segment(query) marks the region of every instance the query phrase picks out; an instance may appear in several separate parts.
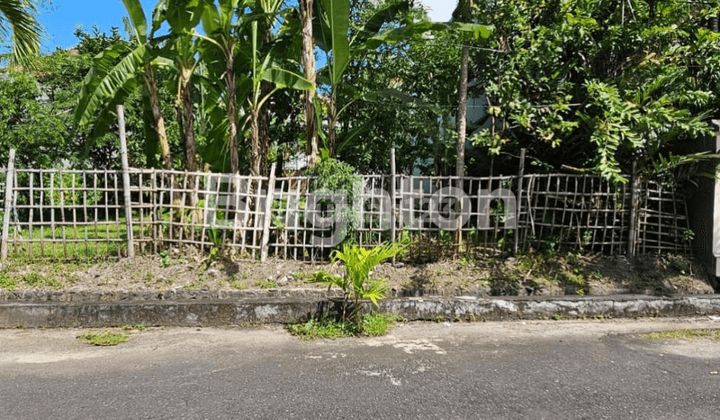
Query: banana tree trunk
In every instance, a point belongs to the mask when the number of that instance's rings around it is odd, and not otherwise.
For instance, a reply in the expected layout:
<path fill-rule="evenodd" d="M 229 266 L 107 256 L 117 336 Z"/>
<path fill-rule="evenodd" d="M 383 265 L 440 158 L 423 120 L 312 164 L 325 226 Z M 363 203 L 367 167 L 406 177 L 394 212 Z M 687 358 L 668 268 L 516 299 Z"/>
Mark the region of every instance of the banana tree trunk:
<path fill-rule="evenodd" d="M 181 87 L 182 109 L 182 124 L 185 141 L 186 163 L 185 167 L 188 172 L 196 172 L 198 168 L 197 164 L 196 149 L 196 144 L 194 132 L 194 123 L 193 104 L 191 94 L 191 85 L 188 77 L 183 82 Z"/>
<path fill-rule="evenodd" d="M 260 147 L 259 112 L 261 111 L 258 109 L 251 110 L 250 121 L 251 143 L 251 169 L 250 171 L 252 176 L 259 176 L 261 172 Z"/>
<path fill-rule="evenodd" d="M 329 158 L 336 158 L 337 153 L 336 134 L 337 111 L 336 106 L 336 99 L 334 95 L 329 99 L 328 106 L 328 136 Z"/>
<path fill-rule="evenodd" d="M 227 57 L 227 62 L 225 75 L 225 79 L 227 94 L 227 112 L 229 128 L 228 139 L 228 145 L 230 156 L 231 170 L 233 174 L 240 174 L 237 135 L 238 135 L 237 122 L 237 111 L 234 66 L 234 55 L 232 50 Z"/>
<path fill-rule="evenodd" d="M 154 71 L 152 67 L 147 66 L 145 70 L 144 76 L 146 88 L 147 89 L 154 121 L 154 128 L 157 133 L 162 157 L 162 165 L 165 170 L 171 170 L 173 167 L 172 157 L 166 132 L 164 118 L 162 114 L 158 97 L 158 89 Z"/>
<path fill-rule="evenodd" d="M 302 64 L 306 79 L 311 82 L 313 87 L 304 93 L 304 105 L 306 132 L 306 154 L 308 157 L 308 164 L 310 168 L 314 167 L 319 154 L 318 147 L 317 122 L 315 116 L 313 101 L 315 95 L 316 77 L 314 51 L 314 42 L 312 22 L 313 16 L 313 0 L 299 0 L 302 23 Z"/>
<path fill-rule="evenodd" d="M 268 172 L 267 157 L 269 152 L 271 139 L 270 138 L 270 130 L 269 99 L 263 105 L 259 111 L 258 129 L 259 143 L 259 173 L 266 177 Z M 262 82 L 261 87 L 261 97 L 265 97 L 271 93 L 273 89 L 273 87 L 270 83 Z"/>

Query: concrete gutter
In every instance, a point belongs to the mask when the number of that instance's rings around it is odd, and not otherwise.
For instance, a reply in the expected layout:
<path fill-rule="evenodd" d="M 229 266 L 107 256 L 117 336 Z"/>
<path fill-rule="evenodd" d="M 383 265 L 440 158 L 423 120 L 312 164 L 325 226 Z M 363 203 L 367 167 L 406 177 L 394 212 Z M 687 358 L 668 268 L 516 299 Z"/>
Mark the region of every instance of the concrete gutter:
<path fill-rule="evenodd" d="M 212 326 L 299 322 L 314 317 L 337 314 L 340 308 L 339 299 L 314 297 L 296 298 L 273 298 L 265 296 L 256 298 L 159 301 L 109 302 L 0 302 L 0 328 L 24 328 L 105 327 L 132 324 L 179 326 Z M 525 319 L 602 317 L 607 318 L 664 317 L 720 315 L 720 295 L 706 295 L 675 297 L 655 297 L 643 295 L 617 295 L 592 297 L 559 297 L 537 298 L 524 297 L 502 298 L 460 297 L 418 297 L 388 299 L 380 302 L 380 311 L 395 313 L 409 320 L 464 320 L 469 321 Z M 366 309 L 371 309 L 369 302 Z"/>

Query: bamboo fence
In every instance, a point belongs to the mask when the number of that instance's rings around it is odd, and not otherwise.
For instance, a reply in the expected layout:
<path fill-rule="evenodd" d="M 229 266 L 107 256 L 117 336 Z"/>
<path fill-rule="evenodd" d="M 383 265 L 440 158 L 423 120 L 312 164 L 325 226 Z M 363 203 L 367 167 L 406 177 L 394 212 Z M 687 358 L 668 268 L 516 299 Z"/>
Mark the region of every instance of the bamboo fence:
<path fill-rule="evenodd" d="M 222 248 L 238 257 L 265 259 L 268 255 L 288 259 L 312 261 L 327 259 L 334 245 L 330 240 L 337 231 L 339 222 L 347 221 L 348 233 L 358 244 L 368 247 L 409 237 L 437 245 L 416 251 L 431 253 L 443 247 L 453 252 L 468 249 L 488 255 L 537 248 L 580 250 L 609 253 L 689 253 L 687 209 L 683 195 L 673 187 L 641 179 L 617 187 L 596 176 L 561 174 L 524 174 L 489 177 L 443 177 L 392 175 L 364 175 L 346 214 L 334 212 L 340 202 L 315 190 L 313 177 L 256 177 L 225 174 L 127 168 L 127 189 L 122 170 L 55 170 L 15 168 L 12 159 L 0 174 L 4 205 L 1 256 L 57 259 L 127 257 L 134 251 L 140 254 L 158 253 L 171 248 L 195 247 L 203 249 Z M 500 190 L 512 192 L 513 197 L 490 194 Z"/>

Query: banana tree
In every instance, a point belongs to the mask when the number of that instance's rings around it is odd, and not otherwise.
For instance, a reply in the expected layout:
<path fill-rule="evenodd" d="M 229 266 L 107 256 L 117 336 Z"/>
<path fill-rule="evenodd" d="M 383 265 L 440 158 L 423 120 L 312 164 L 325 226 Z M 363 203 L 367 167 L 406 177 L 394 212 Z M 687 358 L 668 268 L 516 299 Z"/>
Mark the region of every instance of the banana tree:
<path fill-rule="evenodd" d="M 321 70 L 330 88 L 330 95 L 326 102 L 328 121 L 328 127 L 327 138 L 330 158 L 334 158 L 337 152 L 336 139 L 336 124 L 342 111 L 337 109 L 338 87 L 344 73 L 350 61 L 351 47 L 348 36 L 350 16 L 350 7 L 349 0 L 320 0 L 317 4 L 318 6 L 316 40 L 318 46 L 325 52 L 328 59 L 328 63 L 325 68 Z M 317 103 L 316 107 L 320 108 Z"/>
<path fill-rule="evenodd" d="M 395 0 L 386 2 L 380 5 L 358 30 L 351 35 L 349 22 L 351 9 L 349 0 L 320 0 L 317 4 L 317 17 L 314 28 L 316 45 L 327 54 L 328 62 L 327 66 L 320 70 L 321 78 L 329 88 L 330 93 L 322 107 L 316 100 L 316 113 L 321 115 L 323 108 L 327 115 L 328 123 L 326 136 L 330 157 L 336 157 L 339 147 L 337 140 L 337 126 L 342 115 L 354 101 L 370 96 L 397 95 L 397 92 L 368 92 L 362 93 L 355 92 L 350 95 L 352 99 L 341 105 L 339 101 L 339 94 L 347 68 L 351 61 L 357 59 L 369 49 L 377 48 L 380 44 L 369 46 L 369 41 L 380 34 L 385 24 L 397 20 L 398 16 L 410 10 L 413 1 L 405 0 Z M 349 137 L 353 137 L 364 127 L 357 127 Z"/>
<path fill-rule="evenodd" d="M 195 133 L 195 116 L 193 111 L 192 88 L 192 81 L 195 70 L 201 60 L 198 56 L 199 49 L 197 43 L 198 39 L 194 34 L 195 27 L 199 24 L 206 5 L 206 0 L 189 0 L 180 2 L 172 0 L 160 0 L 155 9 L 153 19 L 153 31 L 158 30 L 164 21 L 170 25 L 170 39 L 166 46 L 166 57 L 172 57 L 172 67 L 177 75 L 176 111 L 181 130 L 181 140 L 184 144 L 186 158 L 185 169 L 190 172 L 194 172 L 198 170 Z M 171 65 L 167 61 L 162 64 Z"/>
<path fill-rule="evenodd" d="M 236 68 L 235 61 L 237 52 L 238 40 L 236 35 L 237 25 L 234 19 L 236 10 L 241 1 L 238 0 L 219 0 L 219 8 L 213 3 L 208 5 L 203 12 L 202 19 L 203 28 L 206 35 L 202 35 L 196 32 L 194 35 L 207 43 L 210 51 L 206 56 L 211 63 L 220 68 L 225 86 L 224 96 L 226 105 L 228 129 L 227 141 L 232 173 L 240 174 L 238 146 L 238 114 L 236 80 Z"/>
<path fill-rule="evenodd" d="M 251 13 L 249 17 L 250 21 L 257 21 L 259 34 L 258 37 L 258 47 L 260 51 L 267 51 L 270 46 L 279 42 L 281 33 L 284 32 L 283 26 L 292 24 L 285 19 L 281 19 L 282 10 L 286 0 L 246 0 L 245 4 L 249 6 Z M 258 123 L 260 146 L 259 154 L 260 158 L 260 169 L 261 173 L 265 173 L 267 169 L 267 157 L 270 146 L 270 125 L 271 113 L 267 106 L 260 108 Z M 260 86 L 261 91 L 260 96 L 270 96 L 273 89 L 273 84 L 267 81 L 263 81 Z M 283 54 L 274 57 L 293 55 L 283 50 Z"/>
<path fill-rule="evenodd" d="M 306 131 L 306 154 L 308 157 L 308 163 L 310 168 L 315 166 L 319 154 L 317 124 L 314 103 L 316 84 L 316 66 L 314 54 L 315 43 L 313 32 L 313 0 L 299 0 L 299 5 L 301 17 L 302 37 L 302 66 L 304 70 L 305 78 L 312 84 L 312 88 L 307 90 L 303 96 L 304 105 L 303 103 Z"/>
<path fill-rule="evenodd" d="M 250 125 L 251 145 L 251 163 L 250 174 L 257 176 L 261 175 L 262 151 L 260 128 L 260 113 L 264 104 L 278 89 L 289 88 L 303 90 L 312 89 L 312 83 L 300 75 L 296 73 L 281 67 L 275 59 L 278 54 L 274 48 L 263 54 L 260 49 L 259 40 L 258 22 L 253 20 L 250 24 L 250 43 L 249 48 L 244 48 L 243 51 L 249 51 L 250 76 L 244 76 L 240 83 L 249 93 L 247 100 L 248 117 L 245 123 Z M 267 93 L 263 87 L 264 82 L 271 86 Z"/>
<path fill-rule="evenodd" d="M 131 93 L 137 89 L 144 89 L 144 95 L 148 100 L 152 116 L 152 128 L 157 134 L 161 152 L 163 168 L 172 170 L 172 158 L 158 95 L 156 67 L 163 58 L 158 55 L 158 44 L 163 38 L 155 38 L 153 29 L 148 35 L 147 20 L 139 0 L 122 0 L 130 18 L 124 18 L 126 27 L 131 36 L 129 43 L 117 43 L 94 58 L 93 65 L 86 77 L 82 88 L 80 100 L 75 112 L 75 123 L 80 126 L 95 125 L 91 136 L 93 140 L 104 133 L 114 120 L 115 105 L 123 103 Z"/>

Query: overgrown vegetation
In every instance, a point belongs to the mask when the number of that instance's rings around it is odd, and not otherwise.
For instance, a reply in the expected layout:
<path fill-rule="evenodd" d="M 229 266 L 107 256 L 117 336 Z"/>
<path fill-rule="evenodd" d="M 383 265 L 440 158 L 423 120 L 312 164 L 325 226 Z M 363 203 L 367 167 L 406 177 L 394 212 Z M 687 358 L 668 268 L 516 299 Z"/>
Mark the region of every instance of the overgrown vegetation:
<path fill-rule="evenodd" d="M 580 253 L 572 253 L 542 252 L 532 251 L 525 253 L 521 253 L 516 256 L 513 261 L 498 261 L 493 264 L 490 282 L 490 287 L 497 287 L 520 288 L 524 282 L 536 287 L 558 286 L 566 289 L 571 288 L 579 295 L 584 295 L 586 291 L 584 288 L 590 279 L 597 279 L 603 276 L 599 273 L 588 269 Z"/>

